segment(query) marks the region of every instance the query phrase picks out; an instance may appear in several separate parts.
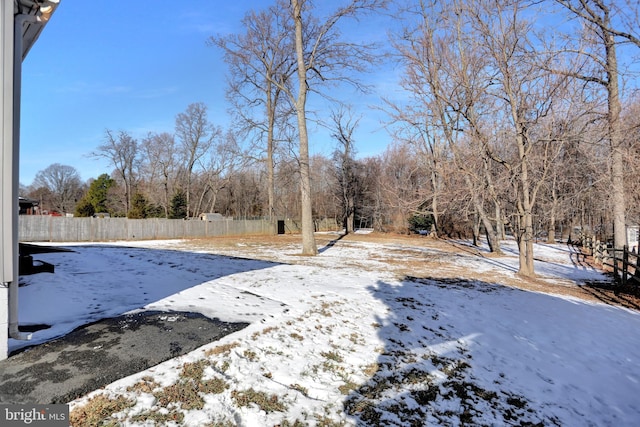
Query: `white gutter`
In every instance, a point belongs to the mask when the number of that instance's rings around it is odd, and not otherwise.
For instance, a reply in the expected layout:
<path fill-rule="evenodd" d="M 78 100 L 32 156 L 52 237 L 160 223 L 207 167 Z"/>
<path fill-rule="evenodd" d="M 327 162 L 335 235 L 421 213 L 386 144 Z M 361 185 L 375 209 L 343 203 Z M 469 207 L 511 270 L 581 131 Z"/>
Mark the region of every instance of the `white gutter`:
<path fill-rule="evenodd" d="M 19 185 L 19 162 L 20 138 L 21 83 L 23 43 L 23 32 L 25 22 L 38 23 L 38 18 L 33 15 L 19 14 L 14 17 L 14 57 L 13 114 L 12 189 L 12 220 L 13 226 L 12 230 L 13 250 L 13 280 L 9 284 L 9 308 L 8 312 L 9 324 L 9 337 L 20 340 L 30 340 L 33 334 L 19 331 L 18 324 L 18 299 L 19 277 L 19 248 L 18 241 L 19 201 L 18 197 Z"/>

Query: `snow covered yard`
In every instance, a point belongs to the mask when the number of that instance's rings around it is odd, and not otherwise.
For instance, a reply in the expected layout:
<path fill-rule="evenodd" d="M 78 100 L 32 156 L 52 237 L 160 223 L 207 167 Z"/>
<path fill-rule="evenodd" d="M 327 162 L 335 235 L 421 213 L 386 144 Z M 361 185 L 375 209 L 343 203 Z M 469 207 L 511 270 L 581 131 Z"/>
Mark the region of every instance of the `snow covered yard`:
<path fill-rule="evenodd" d="M 640 317 L 636 311 L 586 300 L 581 284 L 607 279 L 578 258 L 572 248 L 562 244 L 536 246 L 538 278 L 529 282 L 518 279 L 515 246 L 508 242 L 505 256 L 495 257 L 464 242 L 435 242 L 422 238 L 385 238 L 318 236 L 323 247 L 317 257 L 299 257 L 300 245 L 291 237 L 148 242 L 95 245 L 66 245 L 77 252 L 39 255 L 42 260 L 56 264 L 56 274 L 28 276 L 20 294 L 22 323 L 49 323 L 53 328 L 37 332 L 34 339 L 45 341 L 89 321 L 134 310 L 192 310 L 227 321 L 249 321 L 252 325 L 195 351 L 116 382 L 71 403 L 73 425 L 97 425 L 101 422 L 129 425 L 245 426 L 440 425 L 639 425 L 640 411 L 636 398 L 640 393 Z"/>

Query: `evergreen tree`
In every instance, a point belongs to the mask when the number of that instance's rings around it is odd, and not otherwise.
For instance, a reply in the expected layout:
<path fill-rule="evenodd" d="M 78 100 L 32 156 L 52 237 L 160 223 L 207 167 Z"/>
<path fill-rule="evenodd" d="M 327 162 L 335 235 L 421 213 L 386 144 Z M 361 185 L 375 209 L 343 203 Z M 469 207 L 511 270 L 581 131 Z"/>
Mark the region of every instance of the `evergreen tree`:
<path fill-rule="evenodd" d="M 95 214 L 95 210 L 93 206 L 86 196 L 80 200 L 76 206 L 74 215 L 77 217 L 90 217 Z"/>
<path fill-rule="evenodd" d="M 110 178 L 108 174 L 102 174 L 90 184 L 90 186 L 84 197 L 79 201 L 75 215 L 81 217 L 88 217 L 99 212 L 109 212 L 107 206 L 109 189 L 115 185 L 115 181 Z"/>
<path fill-rule="evenodd" d="M 133 197 L 132 201 L 132 205 L 128 213 L 127 217 L 131 219 L 141 219 L 146 218 L 148 213 L 149 205 L 144 195 L 140 193 L 136 193 Z"/>
<path fill-rule="evenodd" d="M 171 203 L 169 215 L 169 219 L 182 219 L 187 218 L 187 198 L 185 192 L 181 190 L 178 190 L 171 199 Z"/>

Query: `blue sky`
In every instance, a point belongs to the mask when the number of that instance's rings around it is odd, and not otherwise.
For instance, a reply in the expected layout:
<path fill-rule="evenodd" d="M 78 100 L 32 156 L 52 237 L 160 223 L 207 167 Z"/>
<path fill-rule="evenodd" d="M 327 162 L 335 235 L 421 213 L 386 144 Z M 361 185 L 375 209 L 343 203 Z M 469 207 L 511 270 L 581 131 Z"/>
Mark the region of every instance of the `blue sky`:
<path fill-rule="evenodd" d="M 88 157 L 103 141 L 105 129 L 124 130 L 140 139 L 150 132 L 174 131 L 175 115 L 185 110 L 191 102 L 204 102 L 209 108 L 209 119 L 224 128 L 228 125 L 227 106 L 224 98 L 226 65 L 219 50 L 206 45 L 206 40 L 213 35 L 242 32 L 239 22 L 250 8 L 261 8 L 270 3 L 253 0 L 240 0 L 216 2 L 162 0 L 154 2 L 134 0 L 115 0 L 97 3 L 80 0 L 61 0 L 60 5 L 23 63 L 20 183 L 29 186 L 37 173 L 54 163 L 74 166 L 84 181 L 112 171 L 108 162 Z M 389 139 L 387 132 L 381 128 L 379 112 L 370 111 L 368 107 L 378 99 L 377 95 L 361 96 L 345 93 L 363 116 L 356 137 L 357 151 L 362 156 L 375 155 L 383 151 Z M 315 131 L 310 140 L 312 151 L 329 154 L 335 145 L 323 131 Z M 368 77 L 374 83 L 387 84 L 394 70 L 386 70 Z M 382 38 L 386 33 L 380 26 L 367 24 L 374 37 Z"/>

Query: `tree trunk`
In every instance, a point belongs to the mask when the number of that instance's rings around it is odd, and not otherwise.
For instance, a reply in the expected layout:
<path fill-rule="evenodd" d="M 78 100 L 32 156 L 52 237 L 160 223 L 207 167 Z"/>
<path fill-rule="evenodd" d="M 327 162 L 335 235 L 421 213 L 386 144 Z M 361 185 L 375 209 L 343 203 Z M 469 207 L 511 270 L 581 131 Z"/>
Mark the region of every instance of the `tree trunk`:
<path fill-rule="evenodd" d="M 306 120 L 307 73 L 304 54 L 302 12 L 302 6 L 300 0 L 292 0 L 295 25 L 295 44 L 297 59 L 297 69 L 299 82 L 299 89 L 296 104 L 296 112 L 298 124 L 299 136 L 300 175 L 301 203 L 302 255 L 317 255 L 318 252 L 315 240 L 312 212 L 308 139 Z"/>
<path fill-rule="evenodd" d="M 556 243 L 556 239 L 555 230 L 556 224 L 555 207 L 552 207 L 552 211 L 549 222 L 548 232 L 547 239 L 547 243 L 551 244 L 555 244 Z"/>
<path fill-rule="evenodd" d="M 505 222 L 503 219 L 501 207 L 499 202 L 495 200 L 496 230 L 496 234 L 498 239 L 500 240 L 504 240 L 506 235 L 505 230 L 505 225 L 504 227 Z"/>
<path fill-rule="evenodd" d="M 517 144 L 519 148 L 520 166 L 520 182 L 521 190 L 520 199 L 518 202 L 518 207 L 520 218 L 520 234 L 518 242 L 519 248 L 519 267 L 518 274 L 527 277 L 535 277 L 533 251 L 533 219 L 529 177 L 528 174 L 528 164 L 526 156 L 524 131 L 520 126 L 516 125 L 517 131 Z"/>
<path fill-rule="evenodd" d="M 469 189 L 475 209 L 484 227 L 490 252 L 497 254 L 502 254 L 502 253 L 498 239 L 490 219 L 486 213 L 476 190 L 474 190 L 473 185 L 469 176 L 465 174 L 465 180 Z"/>
<path fill-rule="evenodd" d="M 349 196 L 347 203 L 347 210 L 348 208 L 345 227 L 345 233 L 347 234 L 355 231 L 355 202 L 353 196 Z"/>
<path fill-rule="evenodd" d="M 556 176 L 554 173 L 553 179 L 551 185 L 551 205 L 549 221 L 548 225 L 547 238 L 547 243 L 552 244 L 556 243 L 555 231 L 556 225 L 558 207 L 559 203 L 556 188 Z"/>
<path fill-rule="evenodd" d="M 473 246 L 479 246 L 480 226 L 480 222 L 477 213 L 473 215 L 473 225 L 472 229 L 473 237 Z"/>
<path fill-rule="evenodd" d="M 268 218 L 270 222 L 275 222 L 275 188 L 274 165 L 274 143 L 275 113 L 275 107 L 271 92 L 272 85 L 271 81 L 267 81 L 267 88 L 266 92 L 267 100 L 268 129 L 267 136 L 267 169 L 268 191 Z"/>
<path fill-rule="evenodd" d="M 437 233 L 439 229 L 439 222 L 438 199 L 438 192 L 439 188 L 438 181 L 438 175 L 436 171 L 436 161 L 434 161 L 433 169 L 431 172 L 431 181 L 433 192 L 431 206 L 433 221 L 431 233 L 432 237 L 437 238 Z"/>
<path fill-rule="evenodd" d="M 621 104 L 619 95 L 618 70 L 615 42 L 613 35 L 607 31 L 605 34 L 605 45 L 607 62 L 608 90 L 608 120 L 611 151 L 611 169 L 614 234 L 614 245 L 616 249 L 621 249 L 626 243 L 626 225 L 625 214 L 626 206 L 624 186 L 624 158 L 621 145 L 621 124 L 620 120 Z"/>

